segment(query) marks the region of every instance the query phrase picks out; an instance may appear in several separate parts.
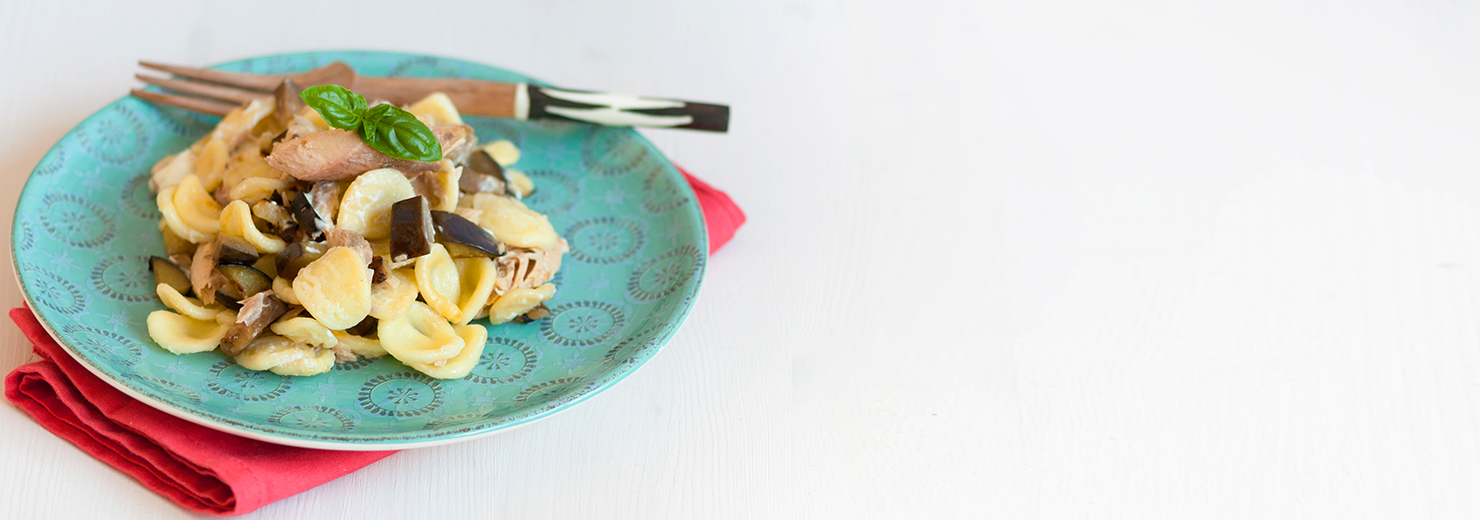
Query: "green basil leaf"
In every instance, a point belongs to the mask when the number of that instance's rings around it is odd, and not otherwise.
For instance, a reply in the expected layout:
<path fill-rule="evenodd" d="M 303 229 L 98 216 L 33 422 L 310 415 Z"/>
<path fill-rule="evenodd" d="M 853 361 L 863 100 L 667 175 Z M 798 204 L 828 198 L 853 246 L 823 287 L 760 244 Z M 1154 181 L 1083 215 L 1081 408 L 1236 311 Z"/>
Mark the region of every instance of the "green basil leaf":
<path fill-rule="evenodd" d="M 367 102 L 364 97 L 338 85 L 323 85 L 306 88 L 299 94 L 305 104 L 317 111 L 332 127 L 348 130 L 356 130 L 361 125 L 362 115 L 366 110 Z"/>
<path fill-rule="evenodd" d="M 442 147 L 431 129 L 410 113 L 391 104 L 381 104 L 366 110 L 361 117 L 360 136 L 365 143 L 393 158 L 418 161 L 436 161 L 442 158 Z"/>

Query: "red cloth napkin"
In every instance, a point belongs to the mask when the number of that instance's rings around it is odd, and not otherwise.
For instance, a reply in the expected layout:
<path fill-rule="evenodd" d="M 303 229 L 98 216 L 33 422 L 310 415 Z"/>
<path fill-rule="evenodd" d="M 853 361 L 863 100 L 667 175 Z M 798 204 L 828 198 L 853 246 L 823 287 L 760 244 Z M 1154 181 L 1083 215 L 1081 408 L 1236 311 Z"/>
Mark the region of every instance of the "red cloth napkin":
<path fill-rule="evenodd" d="M 5 396 L 47 429 L 104 462 L 133 477 L 152 490 L 192 511 L 221 515 L 239 515 L 328 482 L 391 455 L 394 451 L 362 452 L 319 450 L 284 446 L 248 439 L 201 426 L 162 412 L 125 395 L 86 370 L 55 343 L 28 308 L 16 308 L 9 313 L 43 359 L 17 368 L 5 379 Z M 746 217 L 726 194 L 683 172 L 693 188 L 705 216 L 711 253 L 725 245 Z"/>

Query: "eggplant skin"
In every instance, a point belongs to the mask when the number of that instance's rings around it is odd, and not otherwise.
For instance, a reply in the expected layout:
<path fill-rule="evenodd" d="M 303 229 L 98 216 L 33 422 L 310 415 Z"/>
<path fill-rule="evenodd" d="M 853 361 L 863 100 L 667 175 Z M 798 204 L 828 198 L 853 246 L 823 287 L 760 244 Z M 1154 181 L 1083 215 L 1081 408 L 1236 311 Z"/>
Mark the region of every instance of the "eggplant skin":
<path fill-rule="evenodd" d="M 260 256 L 254 246 L 242 242 L 223 237 L 219 241 L 215 254 L 215 260 L 218 265 L 234 264 L 239 265 L 251 265 L 258 261 Z"/>
<path fill-rule="evenodd" d="M 221 287 L 220 291 L 234 298 L 244 300 L 271 288 L 271 278 L 264 273 L 250 266 L 235 264 L 220 264 L 215 269 L 226 278 L 227 283 Z"/>
<path fill-rule="evenodd" d="M 303 242 L 295 242 L 286 247 L 283 252 L 279 253 L 276 259 L 276 266 L 278 270 L 278 276 L 291 281 L 301 269 L 324 254 L 327 249 L 321 243 Z"/>
<path fill-rule="evenodd" d="M 242 301 L 236 322 L 228 330 L 220 345 L 221 350 L 228 355 L 234 356 L 241 353 L 244 348 L 272 323 L 287 312 L 288 305 L 270 292 L 262 292 Z"/>
<path fill-rule="evenodd" d="M 393 203 L 391 210 L 392 218 L 390 251 L 392 261 L 402 261 L 419 257 L 430 253 L 432 244 L 435 239 L 434 223 L 429 204 L 425 198 L 418 195 Z"/>
<path fill-rule="evenodd" d="M 327 223 L 318 213 L 313 206 L 307 194 L 299 192 L 290 200 L 289 205 L 290 212 L 297 223 L 299 229 L 303 230 L 308 237 L 313 238 L 318 236 Z"/>
<path fill-rule="evenodd" d="M 489 257 L 494 258 L 501 256 L 500 245 L 490 232 L 465 218 L 454 213 L 432 210 L 431 215 L 439 241 L 461 244 L 481 251 Z"/>
<path fill-rule="evenodd" d="M 182 269 L 167 259 L 153 255 L 150 259 L 149 267 L 154 276 L 156 285 L 163 283 L 169 285 L 182 295 L 187 295 L 191 293 L 192 287 L 188 274 Z"/>

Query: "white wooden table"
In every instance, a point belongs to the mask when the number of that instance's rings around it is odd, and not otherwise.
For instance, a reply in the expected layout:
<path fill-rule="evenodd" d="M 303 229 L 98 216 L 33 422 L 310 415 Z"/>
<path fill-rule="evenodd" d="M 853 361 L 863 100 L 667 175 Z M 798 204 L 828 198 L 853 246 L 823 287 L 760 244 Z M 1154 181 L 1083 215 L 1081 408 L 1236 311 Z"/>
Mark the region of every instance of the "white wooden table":
<path fill-rule="evenodd" d="M 246 3 L 175 2 L 154 12 L 82 2 L 0 1 L 0 167 L 4 205 L 12 208 L 24 178 L 51 144 L 91 112 L 127 92 L 138 58 L 199 65 L 265 53 L 328 48 L 392 49 L 477 59 L 576 87 L 729 102 L 736 110 L 730 135 L 646 131 L 671 158 L 734 195 L 751 220 L 712 262 L 695 314 L 660 355 L 627 381 L 567 413 L 507 434 L 457 445 L 406 452 L 255 513 L 260 518 L 1285 518 L 1473 518 L 1480 514 L 1480 30 L 1480 9 L 1472 5 L 1242 0 L 1207 2 L 925 2 L 793 1 L 472 2 L 406 13 L 401 2 L 366 2 L 352 9 L 304 2 Z M 0 518 L 167 518 L 188 514 L 41 429 L 12 406 L 0 406 Z M 33 360 L 23 339 L 9 324 L 0 328 L 0 371 Z M 0 282 L 0 307 L 22 304 L 9 277 Z M 364 31 L 389 18 L 407 28 L 389 36 Z"/>

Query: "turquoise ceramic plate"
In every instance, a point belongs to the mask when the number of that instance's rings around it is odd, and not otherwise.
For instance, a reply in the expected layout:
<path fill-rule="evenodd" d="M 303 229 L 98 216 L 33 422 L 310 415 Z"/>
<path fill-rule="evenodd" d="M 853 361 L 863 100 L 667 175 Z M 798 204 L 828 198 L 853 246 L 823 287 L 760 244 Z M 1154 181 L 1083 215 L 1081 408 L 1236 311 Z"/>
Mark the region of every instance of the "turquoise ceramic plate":
<path fill-rule="evenodd" d="M 218 352 L 176 356 L 153 344 L 144 325 L 148 312 L 165 308 L 156 300 L 145 258 L 162 252 L 158 213 L 147 185 L 148 169 L 161 158 L 186 147 L 213 127 L 216 119 L 157 107 L 128 96 L 104 108 L 70 131 L 39 163 L 20 196 L 12 232 L 13 259 L 25 297 L 54 337 L 87 368 L 121 390 L 167 412 L 211 427 L 275 443 L 321 448 L 361 450 L 417 447 L 459 441 L 515 427 L 560 412 L 606 389 L 637 369 L 671 338 L 689 311 L 702 281 L 707 248 L 702 216 L 683 177 L 652 145 L 634 131 L 561 122 L 530 122 L 469 118 L 481 140 L 512 139 L 524 152 L 515 167 L 529 174 L 538 186 L 528 205 L 546 214 L 572 247 L 555 282 L 560 290 L 550 304 L 554 316 L 535 323 L 489 326 L 489 341 L 478 365 L 467 379 L 444 381 L 427 378 L 389 358 L 340 365 L 329 374 L 299 379 L 243 369 Z M 530 81 L 525 76 L 488 66 L 444 58 L 375 52 L 317 52 L 256 58 L 225 64 L 220 69 L 257 73 L 294 73 L 341 59 L 368 75 L 478 78 L 505 81 Z"/>

